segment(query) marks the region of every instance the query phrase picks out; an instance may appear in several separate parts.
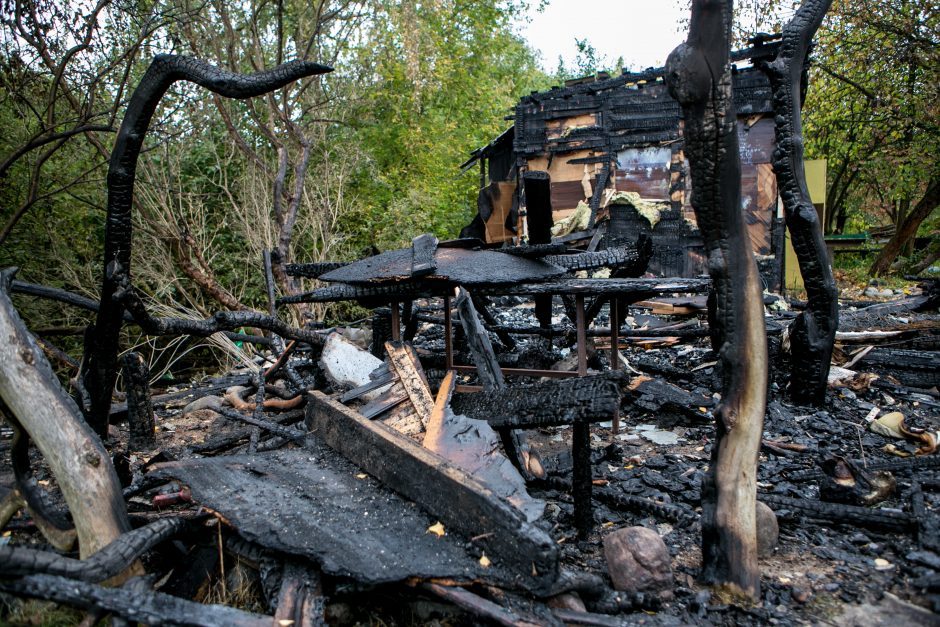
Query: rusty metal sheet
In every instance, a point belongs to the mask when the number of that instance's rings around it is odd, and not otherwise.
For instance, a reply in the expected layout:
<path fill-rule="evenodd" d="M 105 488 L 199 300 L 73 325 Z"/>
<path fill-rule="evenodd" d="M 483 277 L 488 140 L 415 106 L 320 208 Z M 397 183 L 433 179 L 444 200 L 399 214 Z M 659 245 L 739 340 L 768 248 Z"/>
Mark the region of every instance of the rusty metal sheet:
<path fill-rule="evenodd" d="M 434 256 L 436 267 L 435 273 L 421 278 L 421 282 L 438 282 L 469 286 L 478 285 L 496 285 L 508 283 L 541 281 L 561 276 L 565 270 L 546 262 L 534 259 L 527 259 L 490 250 L 467 250 L 452 248 L 438 248 Z M 352 263 L 322 275 L 319 279 L 330 282 L 341 282 L 356 285 L 378 285 L 403 282 L 411 280 L 411 248 L 387 252 Z"/>
<path fill-rule="evenodd" d="M 427 531 L 436 521 L 411 503 L 386 488 L 340 456 L 324 447 L 320 450 L 289 450 L 250 455 L 195 459 L 161 464 L 153 471 L 164 477 L 177 479 L 190 487 L 195 501 L 220 513 L 244 538 L 270 549 L 315 560 L 327 573 L 373 584 L 403 580 L 412 577 L 429 578 L 484 579 L 494 583 L 508 579 L 496 568 L 483 569 L 466 550 L 466 543 L 455 535 L 438 537 Z"/>

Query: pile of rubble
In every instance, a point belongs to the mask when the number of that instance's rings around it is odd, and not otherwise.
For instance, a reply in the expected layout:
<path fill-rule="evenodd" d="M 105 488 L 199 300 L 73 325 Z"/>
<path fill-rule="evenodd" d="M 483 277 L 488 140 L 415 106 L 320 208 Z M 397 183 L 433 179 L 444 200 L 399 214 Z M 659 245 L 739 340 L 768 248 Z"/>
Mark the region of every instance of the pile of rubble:
<path fill-rule="evenodd" d="M 708 341 L 702 280 L 584 279 L 567 273 L 603 266 L 635 269 L 642 254 L 634 249 L 569 254 L 549 247 L 518 254 L 453 247 L 420 237 L 413 248 L 341 267 L 294 267 L 337 282 L 303 297 L 306 301 L 352 298 L 377 307 L 371 326 L 318 331 L 323 342 L 275 341 L 250 367 L 181 390 L 142 394 L 112 408 L 110 448 L 135 530 L 83 562 L 43 551 L 36 519 L 26 510 L 7 521 L 0 589 L 11 595 L 38 597 L 136 621 L 173 624 L 270 624 L 270 613 L 282 624 L 488 620 L 502 624 L 643 624 L 822 622 L 874 624 L 882 617 L 932 625 L 940 608 L 938 405 L 940 322 L 931 288 L 897 301 L 844 308 L 826 410 L 792 406 L 786 397 L 788 303 L 767 295 L 767 327 L 773 364 L 758 480 L 762 597 L 756 606 L 698 585 L 702 477 L 713 441 L 719 365 Z M 108 589 L 99 585 L 140 556 L 155 580 Z M 243 591 L 240 608 L 191 602 L 218 599 L 218 589 Z M 541 316 L 527 296 L 549 296 L 550 317 Z M 15 503 L 21 481 L 5 476 L 7 503 Z M 29 481 L 55 484 L 40 462 Z M 156 428 L 132 438 L 149 411 Z M 6 430 L 2 446 L 15 448 Z"/>

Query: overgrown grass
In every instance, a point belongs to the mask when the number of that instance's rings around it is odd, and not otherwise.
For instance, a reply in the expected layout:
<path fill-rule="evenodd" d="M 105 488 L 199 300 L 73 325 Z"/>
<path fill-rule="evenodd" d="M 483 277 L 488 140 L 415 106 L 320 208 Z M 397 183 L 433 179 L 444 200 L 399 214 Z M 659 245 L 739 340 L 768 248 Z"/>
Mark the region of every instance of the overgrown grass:
<path fill-rule="evenodd" d="M 71 627 L 80 623 L 86 616 L 85 612 L 50 602 L 18 599 L 0 599 L 0 626 L 28 626 L 57 627 Z M 109 623 L 103 618 L 95 624 L 103 626 Z"/>

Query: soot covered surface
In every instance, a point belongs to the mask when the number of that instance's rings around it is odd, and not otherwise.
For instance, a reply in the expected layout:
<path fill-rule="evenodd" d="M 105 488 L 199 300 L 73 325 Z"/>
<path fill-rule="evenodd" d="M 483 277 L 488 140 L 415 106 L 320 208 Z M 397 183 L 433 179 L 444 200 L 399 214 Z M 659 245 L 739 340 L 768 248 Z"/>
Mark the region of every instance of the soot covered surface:
<path fill-rule="evenodd" d="M 427 531 L 436 522 L 414 505 L 398 496 L 348 462 L 322 447 L 316 451 L 297 449 L 250 455 L 195 459 L 162 464 L 154 471 L 168 478 L 178 479 L 190 487 L 195 501 L 222 514 L 245 539 L 277 551 L 312 558 L 329 574 L 354 578 L 362 583 L 376 584 L 403 580 L 410 577 L 472 579 L 497 583 L 503 580 L 497 567 L 482 568 L 462 540 L 448 534 L 441 538 Z"/>

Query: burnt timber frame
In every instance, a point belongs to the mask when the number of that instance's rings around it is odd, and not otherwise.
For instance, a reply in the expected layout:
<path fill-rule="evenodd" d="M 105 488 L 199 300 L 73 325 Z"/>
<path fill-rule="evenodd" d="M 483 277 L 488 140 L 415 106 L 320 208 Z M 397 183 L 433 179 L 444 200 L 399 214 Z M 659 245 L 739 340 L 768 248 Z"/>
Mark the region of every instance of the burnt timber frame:
<path fill-rule="evenodd" d="M 131 97 L 112 152 L 107 177 L 108 196 L 102 284 L 99 308 L 95 324 L 89 327 L 85 343 L 83 364 L 78 379 L 84 393 L 81 405 L 87 421 L 100 436 L 106 435 L 111 399 L 116 376 L 119 339 L 125 308 L 124 304 L 115 298 L 123 284 L 129 284 L 131 263 L 133 194 L 138 159 L 153 116 L 166 91 L 177 81 L 190 81 L 224 97 L 244 99 L 265 94 L 302 78 L 331 71 L 329 67 L 307 61 L 295 61 L 249 75 L 231 73 L 196 58 L 161 54 L 154 58 Z"/>

